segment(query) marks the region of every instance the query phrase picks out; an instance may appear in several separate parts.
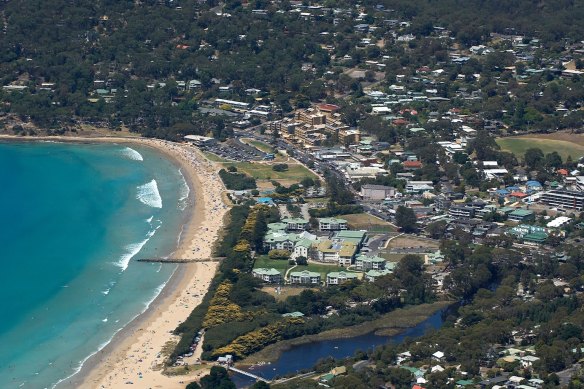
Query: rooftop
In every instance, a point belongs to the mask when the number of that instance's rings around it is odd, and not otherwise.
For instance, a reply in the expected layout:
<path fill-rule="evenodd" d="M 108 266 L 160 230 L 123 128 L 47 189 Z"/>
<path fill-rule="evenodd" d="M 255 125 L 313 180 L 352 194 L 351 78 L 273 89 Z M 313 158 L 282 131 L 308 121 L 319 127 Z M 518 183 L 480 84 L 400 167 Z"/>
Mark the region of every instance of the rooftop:
<path fill-rule="evenodd" d="M 332 223 L 330 224 L 337 223 L 347 223 L 347 220 L 339 218 L 318 218 L 319 222 L 324 223 Z"/>
<path fill-rule="evenodd" d="M 391 272 L 391 271 L 387 269 L 382 269 L 384 270 L 370 270 L 365 274 L 369 277 L 373 277 L 372 278 L 384 276 L 392 273 Z"/>
<path fill-rule="evenodd" d="M 282 274 L 277 270 L 273 268 L 257 268 L 253 270 L 253 272 L 262 275 L 267 275 L 271 276 L 280 275 Z"/>
<path fill-rule="evenodd" d="M 290 272 L 290 277 L 320 277 L 320 273 L 310 271 L 306 270 L 302 270 L 304 271 L 296 271 Z"/>
<path fill-rule="evenodd" d="M 327 274 L 327 277 L 334 278 L 356 279 L 358 278 L 358 275 L 355 273 L 353 273 L 341 271 L 342 272 L 332 272 Z"/>
<path fill-rule="evenodd" d="M 534 211 L 531 210 L 517 209 L 513 211 L 509 214 L 512 215 L 522 217 L 529 216 L 534 214 Z"/>

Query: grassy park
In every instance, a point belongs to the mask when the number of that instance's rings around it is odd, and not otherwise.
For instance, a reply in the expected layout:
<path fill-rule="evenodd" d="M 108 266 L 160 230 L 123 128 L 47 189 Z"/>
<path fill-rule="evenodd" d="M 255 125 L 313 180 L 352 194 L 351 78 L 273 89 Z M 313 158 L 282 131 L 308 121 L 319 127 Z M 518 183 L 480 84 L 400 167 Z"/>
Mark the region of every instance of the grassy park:
<path fill-rule="evenodd" d="M 408 235 L 404 235 L 399 237 L 398 237 L 391 240 L 388 245 L 388 248 L 396 248 L 419 247 L 425 247 L 433 249 L 439 249 L 439 242 L 431 239 L 410 236 Z"/>
<path fill-rule="evenodd" d="M 394 232 L 398 229 L 390 223 L 383 220 L 379 218 L 365 213 L 360 214 L 350 214 L 339 216 L 341 218 L 347 220 L 349 228 L 357 230 L 365 229 L 369 231 L 382 232 Z"/>
<path fill-rule="evenodd" d="M 578 134 L 570 134 L 562 133 L 560 134 L 546 134 L 527 136 L 499 138 L 496 140 L 502 150 L 511 152 L 519 159 L 523 158 L 525 151 L 531 148 L 540 148 L 545 155 L 554 151 L 558 152 L 564 161 L 570 155 L 574 161 L 584 156 L 584 138 Z"/>
<path fill-rule="evenodd" d="M 268 144 L 261 141 L 256 140 L 247 138 L 242 138 L 241 141 L 255 147 L 256 148 L 261 151 L 267 153 L 272 153 L 274 152 L 273 147 Z"/>
<path fill-rule="evenodd" d="M 270 259 L 267 255 L 263 255 L 256 258 L 254 264 L 254 268 L 273 268 L 279 271 L 284 275 L 287 269 L 291 266 L 288 260 L 276 260 Z"/>
<path fill-rule="evenodd" d="M 272 164 L 247 162 L 232 163 L 237 167 L 238 171 L 245 172 L 256 179 L 263 180 L 294 180 L 296 183 L 306 177 L 315 178 L 314 174 L 304 166 L 299 164 L 288 164 L 289 168 L 285 171 L 279 172 L 272 170 Z"/>

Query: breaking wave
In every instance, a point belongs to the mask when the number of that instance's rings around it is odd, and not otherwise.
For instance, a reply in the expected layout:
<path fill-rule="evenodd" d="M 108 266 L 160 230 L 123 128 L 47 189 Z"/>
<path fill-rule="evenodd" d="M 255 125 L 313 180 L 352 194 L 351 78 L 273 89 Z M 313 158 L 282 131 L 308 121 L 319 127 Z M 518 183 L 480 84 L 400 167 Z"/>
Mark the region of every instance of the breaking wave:
<path fill-rule="evenodd" d="M 129 147 L 125 147 L 122 151 L 122 154 L 127 158 L 131 160 L 139 161 L 143 161 L 143 156 L 137 151 Z"/>
<path fill-rule="evenodd" d="M 124 272 L 128 266 L 130 261 L 134 256 L 140 252 L 143 247 L 157 231 L 160 228 L 161 224 L 160 224 L 148 232 L 145 239 L 139 242 L 130 244 L 125 247 L 126 253 L 123 254 L 118 262 L 114 263 L 119 266 Z"/>
<path fill-rule="evenodd" d="M 162 208 L 162 199 L 159 192 L 156 180 L 153 180 L 148 183 L 137 187 L 137 194 L 136 198 L 144 204 L 156 208 Z"/>

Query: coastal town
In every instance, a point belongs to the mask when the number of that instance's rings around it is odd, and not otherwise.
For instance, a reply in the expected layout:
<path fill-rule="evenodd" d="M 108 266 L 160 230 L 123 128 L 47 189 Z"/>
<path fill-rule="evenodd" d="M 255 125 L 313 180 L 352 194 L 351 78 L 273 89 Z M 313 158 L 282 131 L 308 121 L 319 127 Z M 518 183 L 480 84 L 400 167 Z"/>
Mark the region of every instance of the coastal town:
<path fill-rule="evenodd" d="M 394 389 L 488 388 L 538 389 L 584 387 L 584 244 L 584 44 L 580 8 L 569 2 L 535 5 L 523 0 L 516 3 L 424 1 L 141 1 L 130 4 L 94 4 L 53 15 L 61 5 L 26 2 L 24 13 L 9 2 L 0 6 L 0 69 L 0 135 L 10 139 L 71 140 L 130 143 L 154 148 L 178 165 L 194 195 L 184 217 L 189 218 L 172 257 L 130 261 L 130 266 L 177 266 L 177 274 L 161 298 L 116 342 L 96 354 L 70 385 L 82 387 L 255 388 L 371 388 Z"/>
<path fill-rule="evenodd" d="M 369 137 L 360 138 L 358 130 L 353 130 L 353 143 L 321 147 L 303 143 L 305 133 L 287 129 L 282 132 L 282 121 L 267 122 L 265 134 L 245 133 L 246 146 L 255 144 L 260 156 L 262 150 L 269 151 L 254 163 L 275 167 L 279 160 L 302 162 L 310 169 L 310 178 L 283 197 L 276 180 L 258 180 L 258 189 L 232 190 L 230 196 L 236 203 L 253 200 L 258 204 L 253 207 L 274 207 L 283 216 L 277 221 L 269 223 L 251 273 L 279 294 L 302 288 L 329 287 L 356 280 L 370 282 L 392 273 L 400 259 L 407 255 L 416 255 L 423 259 L 425 271 L 430 274 L 432 287 L 437 296 L 452 297 L 452 249 L 445 240 L 465 241 L 469 244 L 511 248 L 524 265 L 535 264 L 544 256 L 562 267 L 571 261 L 568 254 L 557 249 L 565 244 L 579 244 L 583 225 L 580 213 L 584 204 L 582 164 L 550 166 L 547 170 L 553 180 L 537 181 L 538 173 L 520 165 L 507 169 L 495 160 L 480 160 L 465 153 L 467 145 L 476 139 L 477 131 L 467 126 L 455 142 L 437 142 L 444 152 L 440 157 L 443 162 L 473 169 L 479 183 L 475 189 L 469 185 L 460 191 L 460 185 L 446 176 L 424 180 L 422 155 L 402 147 L 385 150 L 384 145 Z M 482 373 L 480 382 L 459 366 L 442 366 L 446 354 L 439 350 L 430 355 L 430 367 L 425 368 L 428 358 L 412 358 L 409 350 L 399 354 L 395 366 L 413 373 L 412 388 L 424 388 L 430 376 L 450 370 L 445 384 L 461 386 L 541 388 L 544 380 L 506 373 L 510 366 L 527 372 L 540 360 L 534 347 L 524 347 L 537 335 L 532 331 L 524 335 L 515 329 L 514 341 L 485 356 L 484 373 L 503 372 L 492 379 Z M 313 184 L 315 180 L 326 182 L 331 174 L 350 190 L 355 204 L 362 213 L 335 214 L 325 217 L 314 217 L 327 201 L 328 192 Z M 579 287 L 569 278 L 575 275 L 538 277 L 531 286 L 518 283 L 514 299 L 530 301 L 538 298 L 537 284 L 550 284 L 566 296 L 580 294 Z M 337 107 L 328 104 L 296 113 L 291 126 L 309 128 L 311 121 L 318 120 L 324 125 Z M 211 152 L 215 150 L 214 139 L 189 136 L 188 140 Z M 338 376 L 342 377 L 346 370 L 337 367 L 318 379 L 321 384 L 330 384 Z M 304 317 L 303 312 L 290 312 L 283 317 Z M 562 373 L 561 385 L 569 383 L 569 376 Z M 357 362 L 360 372 L 368 365 Z M 222 160 L 222 166 L 230 166 L 229 160 Z M 402 216 L 405 208 L 412 215 Z M 566 366 L 570 372 L 575 368 Z"/>

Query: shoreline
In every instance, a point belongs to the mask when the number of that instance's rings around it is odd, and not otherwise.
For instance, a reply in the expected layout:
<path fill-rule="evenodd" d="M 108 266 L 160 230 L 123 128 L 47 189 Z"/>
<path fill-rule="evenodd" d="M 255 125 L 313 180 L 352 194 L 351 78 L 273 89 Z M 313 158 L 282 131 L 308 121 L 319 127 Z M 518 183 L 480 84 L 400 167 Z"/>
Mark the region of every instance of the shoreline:
<path fill-rule="evenodd" d="M 96 351 L 84 361 L 79 371 L 55 385 L 57 388 L 84 387 L 107 388 L 127 387 L 126 382 L 139 383 L 145 387 L 184 388 L 187 383 L 200 377 L 206 370 L 197 370 L 189 375 L 166 376 L 161 373 L 160 364 L 164 363 L 165 357 L 160 354 L 167 341 L 176 341 L 179 337 L 171 333 L 191 312 L 202 300 L 218 267 L 216 262 L 179 264 L 162 290 L 143 312 L 135 316 L 132 320 L 116 333 L 105 347 Z M 186 208 L 179 240 L 172 255 L 178 257 L 207 259 L 212 257 L 211 248 L 223 227 L 224 215 L 230 207 L 223 202 L 224 187 L 217 174 L 218 168 L 197 149 L 189 145 L 148 138 L 110 137 L 75 137 L 61 136 L 39 137 L 24 137 L 0 135 L 0 141 L 15 142 L 54 142 L 86 144 L 113 143 L 124 145 L 138 145 L 152 148 L 179 168 L 189 187 L 189 204 Z"/>

